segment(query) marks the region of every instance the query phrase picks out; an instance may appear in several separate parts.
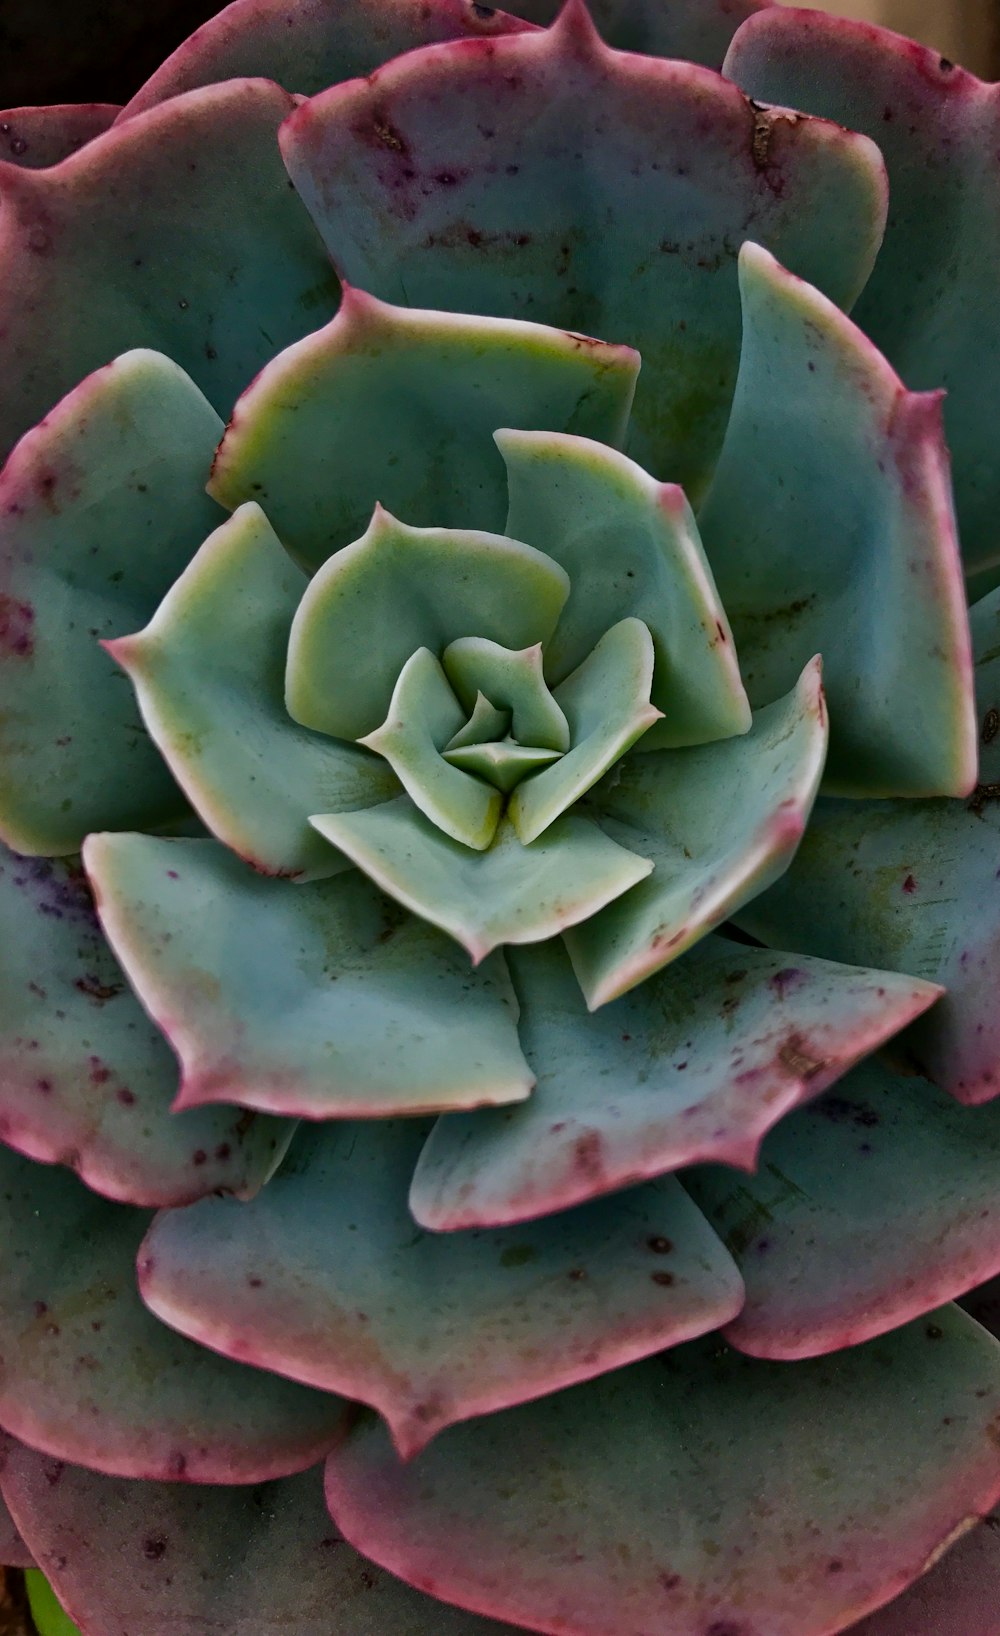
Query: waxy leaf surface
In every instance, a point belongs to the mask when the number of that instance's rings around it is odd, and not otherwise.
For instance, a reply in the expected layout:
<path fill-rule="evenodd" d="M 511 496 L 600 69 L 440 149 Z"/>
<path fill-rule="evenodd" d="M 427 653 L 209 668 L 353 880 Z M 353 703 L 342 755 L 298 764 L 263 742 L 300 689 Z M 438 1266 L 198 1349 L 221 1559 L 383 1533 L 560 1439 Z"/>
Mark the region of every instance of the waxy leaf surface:
<path fill-rule="evenodd" d="M 747 244 L 740 256 L 744 343 L 732 416 L 699 527 L 730 619 L 751 701 L 758 707 L 785 692 L 810 656 L 821 651 L 832 724 L 826 784 L 848 795 L 963 795 L 976 783 L 976 741 L 968 619 L 938 395 L 909 393 L 868 340 L 830 301 L 787 272 L 761 247 Z"/>
<path fill-rule="evenodd" d="M 664 716 L 646 737 L 646 748 L 702 743 L 747 731 L 751 719 L 726 616 L 718 598 L 691 509 L 679 486 L 658 483 L 629 459 L 593 441 L 565 434 L 500 431 L 496 439 L 506 464 L 510 500 L 505 533 L 543 549 L 568 571 L 570 598 L 545 653 L 549 680 L 560 681 L 583 661 L 615 620 L 630 616 L 643 620 L 651 633 L 656 657 L 651 700 Z"/>
<path fill-rule="evenodd" d="M 300 1470 L 317 1460 L 335 1440 L 342 1406 L 336 1398 L 214 1356 L 161 1325 L 142 1305 L 136 1288 L 135 1257 L 150 1217 L 144 1212 L 98 1199 L 65 1170 L 33 1163 L 0 1146 L 0 1198 L 4 1254 L 0 1275 L 0 1425 L 48 1454 L 122 1476 L 195 1481 L 254 1482 Z"/>
<path fill-rule="evenodd" d="M 220 1189 L 246 1196 L 264 1181 L 285 1138 L 277 1121 L 249 1116 L 234 1107 L 205 1108 L 177 1115 L 170 1112 L 179 1077 L 171 1053 L 138 1004 L 101 931 L 79 859 L 44 860 L 21 858 L 0 848 L 0 1138 L 34 1160 L 69 1165 L 94 1191 L 133 1205 L 180 1204 Z"/>
<path fill-rule="evenodd" d="M 520 1228 L 453 1234 L 426 1233 L 416 1227 L 407 1207 L 408 1184 L 426 1132 L 419 1122 L 368 1122 L 303 1130 L 265 1194 L 251 1207 L 212 1200 L 206 1207 L 161 1213 L 147 1236 L 139 1261 L 143 1299 L 165 1323 L 226 1354 L 368 1403 L 384 1414 L 398 1449 L 409 1458 L 447 1425 L 564 1387 L 717 1327 L 739 1312 L 743 1290 L 730 1259 L 680 1186 L 670 1179 Z"/>
<path fill-rule="evenodd" d="M 502 965 L 474 974 L 455 944 L 386 899 L 354 871 L 311 885 L 295 886 L 256 875 L 215 842 L 160 839 L 139 834 L 91 836 L 84 859 L 100 894 L 102 923 L 133 984 L 181 1060 L 177 1108 L 224 1101 L 308 1118 L 365 1117 L 512 1101 L 526 1096 L 533 1081 L 518 1047 L 513 999 Z"/>
<path fill-rule="evenodd" d="M 323 1499 L 322 1471 L 315 1469 L 269 1483 L 243 1486 L 145 1482 L 113 1477 L 55 1461 L 10 1440 L 0 1480 L 62 1601 L 82 1626 L 116 1636 L 222 1626 L 228 1636 L 392 1636 L 518 1636 L 514 1630 L 433 1601 L 357 1555 L 332 1524 Z"/>
<path fill-rule="evenodd" d="M 945 986 L 945 997 L 904 1039 L 909 1058 L 919 1071 L 966 1103 L 982 1102 L 1000 1092 L 1000 1011 L 996 1003 L 996 972 L 1000 946 L 1000 611 L 1000 590 L 977 603 L 971 612 L 980 743 L 980 781 L 969 800 L 856 802 L 820 799 L 790 874 L 738 913 L 739 922 L 753 934 L 785 948 L 905 971 Z"/>
<path fill-rule="evenodd" d="M 149 616 L 220 514 L 203 492 L 204 476 L 223 424 L 190 380 L 167 358 L 136 350 L 87 378 L 24 438 L 0 475 L 0 659 L 5 703 L 0 730 L 0 826 L 8 843 L 23 852 L 76 853 L 89 830 L 110 825 L 158 824 L 184 810 L 184 801 L 143 728 L 126 682 L 99 644 Z"/>
<path fill-rule="evenodd" d="M 0 410 L 0 456 L 86 374 L 129 348 L 152 347 L 173 359 L 223 414 L 255 373 L 279 349 L 315 327 L 336 304 L 337 284 L 315 232 L 289 189 L 275 145 L 275 129 L 294 103 L 279 87 L 258 81 L 234 81 L 189 94 L 107 131 L 57 167 L 34 172 L 0 165 L 0 366 L 7 384 Z"/>
<path fill-rule="evenodd" d="M 774 0 L 666 0 L 593 0 L 590 9 L 602 36 L 617 49 L 649 55 L 688 60 L 719 69 L 736 28 L 749 16 L 772 4 Z M 539 24 L 551 24 L 560 9 L 560 0 L 517 0 L 517 14 Z"/>
<path fill-rule="evenodd" d="M 604 828 L 624 845 L 653 860 L 654 871 L 638 888 L 570 934 L 568 945 L 578 979 L 592 1009 L 618 997 L 674 959 L 787 868 L 800 839 L 818 787 L 826 749 L 827 728 L 818 661 L 807 666 L 792 694 L 759 712 L 746 736 L 699 748 L 636 754 L 593 792 L 592 802 Z"/>
<path fill-rule="evenodd" d="M 993 430 L 1000 404 L 1000 323 L 992 271 L 1000 254 L 1000 204 L 996 160 L 1000 137 L 1000 87 L 984 84 L 928 48 L 885 30 L 817 12 L 775 7 L 745 23 L 728 54 L 724 71 L 753 97 L 826 116 L 875 139 L 884 155 L 889 177 L 891 206 L 884 244 L 873 273 L 853 310 L 854 319 L 914 391 L 947 391 L 943 406 L 947 441 L 951 452 L 963 551 L 970 568 L 1000 561 L 996 516 L 1000 497 L 1000 473 Z"/>
<path fill-rule="evenodd" d="M 0 159 L 17 164 L 27 169 L 40 169 L 59 163 L 109 127 L 120 111 L 117 105 L 94 103 L 18 107 L 0 112 Z"/>
<path fill-rule="evenodd" d="M 109 651 L 131 678 L 150 736 L 204 823 L 220 840 L 263 873 L 308 879 L 336 873 L 345 863 L 308 825 L 314 810 L 371 805 L 396 795 L 400 787 L 385 762 L 347 744 L 337 744 L 296 724 L 285 709 L 284 682 L 289 631 L 308 581 L 289 559 L 259 506 L 248 503 L 212 533 L 168 592 L 145 629 L 109 645 Z"/>
<path fill-rule="evenodd" d="M 707 1158 L 750 1169 L 765 1131 L 799 1102 L 824 1090 L 839 1074 L 934 1001 L 939 991 L 918 981 L 817 961 L 788 962 L 788 956 L 708 936 L 677 963 L 589 1017 L 567 958 L 554 944 L 507 955 L 521 1008 L 520 1037 L 537 1080 L 531 1098 L 516 1109 L 448 1116 L 438 1120 L 420 1157 L 410 1195 L 417 1221 L 436 1230 L 524 1220 Z"/>
<path fill-rule="evenodd" d="M 779 1123 L 763 1142 L 757 1174 L 740 1177 L 716 1167 L 690 1172 L 684 1183 L 735 1253 L 747 1278 L 748 1305 L 726 1331 L 733 1344 L 757 1356 L 799 1358 L 852 1345 L 916 1317 L 1000 1272 L 1000 1104 L 970 1110 L 921 1078 L 898 1076 L 874 1059 L 859 1066 L 837 1088 Z"/>
<path fill-rule="evenodd" d="M 600 41 L 582 4 L 571 3 L 550 30 L 412 52 L 366 79 L 335 87 L 301 106 L 283 126 L 281 140 L 289 171 L 344 278 L 385 300 L 410 305 L 529 319 L 638 347 L 643 360 L 629 447 L 643 466 L 698 498 L 720 446 L 738 363 L 740 321 L 735 259 L 741 240 L 753 236 L 839 303 L 850 304 L 864 284 L 880 239 L 886 206 L 883 163 L 870 141 L 822 122 L 760 112 L 733 86 L 705 68 L 614 52 Z"/>
<path fill-rule="evenodd" d="M 292 346 L 265 367 L 237 403 L 213 467 L 210 492 L 229 508 L 247 499 L 259 499 L 291 554 L 312 570 L 364 532 L 376 501 L 412 525 L 503 531 L 506 503 L 503 463 L 492 440 L 497 427 L 559 428 L 617 446 L 624 440 L 640 357 L 628 346 L 612 346 L 526 322 L 394 308 L 347 286 L 337 315 L 327 326 Z"/>
<path fill-rule="evenodd" d="M 768 1636 L 824 1636 L 902 1589 L 963 1521 L 991 1507 L 997 1495 L 996 1429 L 1000 1398 L 1000 1347 L 964 1314 L 952 1307 L 936 1314 L 933 1340 L 922 1322 L 831 1358 L 782 1365 L 745 1358 L 712 1340 L 695 1342 L 552 1397 L 445 1432 L 419 1460 L 403 1465 L 376 1420 L 363 1418 L 327 1462 L 327 1499 L 339 1528 L 366 1554 L 435 1594 L 554 1636 L 636 1636 L 666 1629 L 674 1636 L 766 1631 Z"/>

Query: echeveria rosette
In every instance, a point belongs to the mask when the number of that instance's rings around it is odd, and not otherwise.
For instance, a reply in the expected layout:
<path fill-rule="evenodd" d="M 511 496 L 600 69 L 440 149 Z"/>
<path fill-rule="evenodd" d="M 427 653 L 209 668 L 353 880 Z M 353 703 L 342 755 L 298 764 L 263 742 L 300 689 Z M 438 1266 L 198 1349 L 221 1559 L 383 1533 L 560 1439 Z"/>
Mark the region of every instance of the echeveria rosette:
<path fill-rule="evenodd" d="M 967 612 L 962 567 L 990 575 L 989 505 L 999 483 L 974 406 L 989 396 L 995 304 L 983 295 L 990 212 L 976 149 L 994 94 L 893 36 L 744 0 L 598 9 L 606 47 L 579 6 L 520 20 L 448 0 L 240 0 L 183 46 L 124 110 L 17 111 L 27 145 L 2 172 L 4 439 L 17 442 L 0 477 L 2 773 L 0 1170 L 8 1256 L 0 1280 L 3 1547 L 12 1560 L 38 1559 L 88 1636 L 211 1618 L 242 1636 L 500 1632 L 488 1615 L 561 1636 L 832 1636 L 995 1632 L 988 1525 L 927 1567 L 999 1494 L 1000 1350 L 989 1295 L 946 1305 L 998 1271 L 993 1026 L 997 594 Z M 944 201 L 928 284 L 908 247 L 928 156 Z"/>

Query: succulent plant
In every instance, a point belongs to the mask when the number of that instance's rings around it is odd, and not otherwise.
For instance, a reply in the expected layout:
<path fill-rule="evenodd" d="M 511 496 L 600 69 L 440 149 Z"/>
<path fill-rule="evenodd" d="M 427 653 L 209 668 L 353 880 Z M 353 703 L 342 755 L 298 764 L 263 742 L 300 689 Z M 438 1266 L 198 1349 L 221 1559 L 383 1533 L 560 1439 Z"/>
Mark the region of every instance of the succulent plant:
<path fill-rule="evenodd" d="M 179 49 L 125 108 L 18 109 L 0 117 L 0 563 L 0 1056 L 1 1559 L 40 1569 L 85 1636 L 219 1629 L 229 1636 L 823 1636 L 999 1636 L 1000 1610 L 1000 1161 L 1000 464 L 995 453 L 998 92 L 895 34 L 757 0 L 615 0 L 507 15 L 465 0 L 238 0 Z"/>

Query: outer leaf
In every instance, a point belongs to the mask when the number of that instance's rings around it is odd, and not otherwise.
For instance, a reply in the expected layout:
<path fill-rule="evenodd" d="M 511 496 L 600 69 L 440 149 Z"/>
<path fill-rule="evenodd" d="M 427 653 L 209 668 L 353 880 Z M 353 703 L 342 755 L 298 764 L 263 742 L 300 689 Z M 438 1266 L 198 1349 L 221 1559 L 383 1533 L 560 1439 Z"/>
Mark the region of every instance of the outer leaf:
<path fill-rule="evenodd" d="M 772 4 L 772 0 L 665 0 L 593 0 L 592 14 L 603 36 L 618 49 L 655 56 L 688 60 L 719 68 L 736 27 L 748 16 Z M 518 0 L 518 12 L 538 23 L 551 23 L 559 9 L 559 0 Z"/>
<path fill-rule="evenodd" d="M 548 1393 L 714 1328 L 739 1312 L 743 1290 L 732 1263 L 678 1184 L 669 1178 L 621 1197 L 517 1229 L 450 1235 L 417 1233 L 406 1205 L 409 1180 L 426 1132 L 417 1121 L 322 1127 L 302 1134 L 258 1205 L 228 1208 L 225 1201 L 157 1217 L 139 1258 L 142 1298 L 166 1323 L 217 1351 L 368 1402 L 384 1414 L 399 1452 L 412 1457 L 447 1425 Z"/>
<path fill-rule="evenodd" d="M 500 944 L 537 942 L 557 934 L 598 911 L 648 875 L 653 865 L 610 837 L 588 819 L 572 812 L 558 819 L 528 846 L 521 844 L 508 818 L 503 820 L 489 849 L 475 852 L 444 835 L 404 798 L 358 814 L 317 815 L 312 820 L 318 830 L 395 899 L 462 942 L 476 965 Z"/>
<path fill-rule="evenodd" d="M 272 1169 L 286 1135 L 280 1125 L 228 1107 L 171 1115 L 169 1109 L 177 1084 L 176 1067 L 161 1037 L 144 1016 L 102 934 L 79 860 L 42 861 L 21 859 L 0 848 L 0 1138 L 33 1159 L 70 1165 L 97 1192 L 135 1205 L 182 1204 L 217 1190 L 251 1194 Z"/>
<path fill-rule="evenodd" d="M 996 1003 L 996 973 L 1000 942 L 1000 915 L 997 910 L 1000 857 L 1000 594 L 998 590 L 976 605 L 971 614 L 976 660 L 976 685 L 981 744 L 981 781 L 970 801 L 856 803 L 820 800 L 800 854 L 788 875 L 761 899 L 739 911 L 740 923 L 764 939 L 798 951 L 863 960 L 874 965 L 912 972 L 947 987 L 942 1002 L 906 1036 L 907 1052 L 919 1071 L 966 1103 L 987 1100 L 1000 1092 L 1000 1015 Z"/>
<path fill-rule="evenodd" d="M 941 1559 L 903 1595 L 845 1632 L 844 1636 L 933 1636 L 989 1636 L 1000 1634 L 1000 1511 L 995 1510 L 954 1545 Z"/>
<path fill-rule="evenodd" d="M 98 103 L 27 106 L 0 111 L 0 158 L 28 169 L 44 168 L 62 161 L 109 127 L 120 110 L 118 106 Z"/>
<path fill-rule="evenodd" d="M 3 671 L 4 709 L 0 730 L 0 823 L 6 839 L 21 852 L 76 852 L 89 829 L 106 824 L 158 824 L 183 809 L 181 796 L 144 732 L 120 676 L 98 645 L 100 638 L 121 632 L 150 614 L 219 513 L 202 491 L 205 470 L 222 424 L 198 390 L 174 364 L 152 352 L 129 353 L 87 379 L 21 442 L 0 476 L 0 555 L 4 589 L 0 597 L 0 665 Z"/>
<path fill-rule="evenodd" d="M 284 707 L 284 677 L 289 631 L 307 580 L 288 558 L 259 506 L 247 504 L 210 536 L 166 595 L 146 629 L 108 644 L 109 651 L 131 677 L 149 733 L 201 818 L 218 837 L 263 873 L 310 879 L 337 872 L 344 863 L 311 829 L 307 816 L 318 807 L 363 806 L 393 797 L 400 787 L 384 762 L 351 746 L 335 744 L 295 724 Z"/>
<path fill-rule="evenodd" d="M 606 829 L 653 859 L 654 874 L 622 901 L 571 932 L 567 946 L 590 1009 L 617 998 L 675 958 L 786 870 L 802 835 L 822 771 L 827 731 L 819 662 L 807 666 L 793 693 L 758 713 L 747 736 L 703 748 L 638 754 L 594 792 L 594 803 Z"/>
<path fill-rule="evenodd" d="M 1000 224 L 995 157 L 1000 139 L 1000 89 L 984 84 L 925 47 L 882 29 L 813 12 L 775 8 L 745 24 L 726 59 L 725 72 L 755 97 L 824 114 L 876 139 L 886 158 L 892 203 L 885 246 L 853 314 L 861 330 L 881 349 L 913 390 L 946 389 L 944 412 L 947 441 L 952 454 L 962 545 L 971 568 L 1000 560 L 996 522 L 1000 485 L 992 428 L 1000 403 L 1000 324 L 990 271 L 1000 254 Z"/>
<path fill-rule="evenodd" d="M 395 308 L 346 286 L 337 316 L 323 329 L 295 344 L 266 366 L 239 400 L 213 467 L 210 491 L 226 506 L 254 497 L 265 505 L 287 548 L 313 570 L 363 532 L 376 500 L 411 524 L 502 531 L 507 506 L 503 467 L 492 440 L 497 426 L 568 428 L 617 446 L 624 440 L 639 364 L 638 353 L 530 323 Z"/>
<path fill-rule="evenodd" d="M 236 77 L 263 77 L 277 81 L 290 92 L 310 95 L 343 80 L 370 73 L 385 61 L 417 46 L 454 38 L 487 38 L 501 32 L 522 30 L 531 26 L 503 12 L 457 0 L 326 0 L 237 0 L 201 25 L 161 66 L 131 100 L 121 116 L 127 119 L 187 90 Z"/>
<path fill-rule="evenodd" d="M 744 321 L 740 376 L 722 455 L 698 522 L 734 629 L 751 700 L 759 706 L 785 692 L 811 654 L 821 650 L 832 725 L 826 781 L 847 795 L 967 794 L 976 780 L 976 732 L 968 619 L 938 395 L 909 393 L 867 339 L 830 301 L 788 273 L 758 246 L 746 244 L 739 259 Z"/>
<path fill-rule="evenodd" d="M 437 1121 L 417 1166 L 410 1198 L 413 1213 L 424 1226 L 438 1230 L 521 1221 L 707 1158 L 750 1169 L 765 1131 L 792 1107 L 821 1090 L 936 998 L 939 991 L 917 981 L 816 961 L 788 966 L 787 956 L 708 936 L 679 963 L 588 1018 L 566 957 L 553 944 L 508 955 L 521 1007 L 521 1038 L 537 1079 L 534 1095 L 518 1109 L 450 1116 Z"/>
<path fill-rule="evenodd" d="M 426 646 L 436 653 L 454 639 L 475 633 L 517 650 L 549 638 L 570 589 L 565 571 L 539 550 L 501 536 L 467 529 L 411 528 L 377 506 L 366 533 L 324 565 L 309 584 L 293 623 L 288 653 L 286 695 L 289 712 L 303 725 L 346 739 L 359 738 L 381 725 L 399 672 L 417 648 Z"/>
<path fill-rule="evenodd" d="M 908 1583 L 955 1528 L 992 1503 L 1000 1484 L 995 1445 L 1000 1392 L 1000 1347 L 963 1313 L 947 1308 L 936 1319 L 942 1338 L 931 1341 L 922 1323 L 836 1357 L 792 1365 L 747 1360 L 712 1342 L 698 1342 L 561 1394 L 448 1432 L 418 1461 L 403 1466 L 376 1421 L 363 1419 L 327 1462 L 327 1496 L 333 1515 L 352 1542 L 391 1570 L 467 1606 L 517 1620 L 552 1636 L 639 1636 L 666 1628 L 674 1636 L 766 1631 L 768 1636 L 825 1636 Z"/>
<path fill-rule="evenodd" d="M 581 0 L 572 0 L 550 31 L 412 52 L 366 80 L 336 87 L 300 107 L 283 128 L 282 145 L 291 174 L 345 278 L 384 299 L 421 306 L 535 319 L 590 335 L 629 339 L 644 356 L 631 445 L 643 466 L 699 494 L 720 445 L 738 361 L 739 316 L 734 257 L 743 238 L 753 235 L 837 301 L 851 302 L 866 279 L 881 233 L 885 201 L 881 160 L 869 141 L 822 123 L 760 113 L 731 85 L 705 69 L 612 52 L 597 38 Z"/>
<path fill-rule="evenodd" d="M 560 434 L 502 431 L 496 439 L 507 466 L 510 501 L 505 533 L 543 548 L 569 572 L 570 599 L 546 652 L 547 674 L 557 682 L 582 663 L 612 622 L 627 615 L 642 619 L 652 635 L 656 662 L 651 698 L 665 719 L 648 733 L 646 748 L 702 743 L 748 730 L 751 718 L 729 629 L 684 491 L 675 485 L 658 483 L 633 462 L 596 443 Z"/>
<path fill-rule="evenodd" d="M 971 1111 L 920 1079 L 899 1077 L 874 1061 L 859 1066 L 837 1089 L 782 1121 L 764 1141 L 757 1175 L 738 1178 L 716 1166 L 689 1173 L 684 1182 L 739 1260 L 748 1283 L 747 1306 L 726 1331 L 733 1344 L 757 1356 L 798 1359 L 852 1345 L 917 1317 L 1000 1271 L 1000 1105 Z"/>
<path fill-rule="evenodd" d="M 533 1082 L 517 1043 L 514 1008 L 502 966 L 474 976 L 451 942 L 400 911 L 354 873 L 301 888 L 259 878 L 214 842 L 106 835 L 89 838 L 84 859 L 99 892 L 104 928 L 142 999 L 181 1059 L 182 1077 L 175 1108 L 228 1101 L 308 1118 L 365 1117 L 515 1101 L 527 1095 Z"/>
<path fill-rule="evenodd" d="M 429 1600 L 353 1552 L 332 1524 L 323 1501 L 321 1473 L 316 1469 L 266 1485 L 243 1487 L 144 1482 L 110 1477 L 47 1459 L 22 1445 L 12 1446 L 2 1476 L 4 1488 L 60 1596 L 84 1628 L 112 1636 L 217 1627 L 230 1636 L 390 1636 L 517 1636 L 511 1629 Z"/>
<path fill-rule="evenodd" d="M 653 676 L 654 650 L 650 632 L 640 619 L 628 618 L 611 627 L 584 661 L 555 691 L 555 700 L 569 722 L 571 746 L 558 762 L 517 786 L 506 810 L 521 842 L 528 846 L 581 797 L 645 734 L 661 713 L 649 702 Z"/>
<path fill-rule="evenodd" d="M 237 81 L 195 92 L 108 131 L 58 167 L 35 172 L 0 166 L 0 333 L 0 367 L 7 384 L 0 410 L 0 454 L 83 376 L 127 348 L 151 345 L 185 369 L 216 409 L 225 411 L 265 359 L 306 332 L 335 300 L 336 284 L 315 234 L 287 187 L 274 146 L 275 127 L 294 104 L 276 85 Z"/>
<path fill-rule="evenodd" d="M 8 1507 L 0 1493 L 0 1565 L 7 1567 L 28 1568 L 34 1566 L 34 1557 L 16 1527 Z"/>
<path fill-rule="evenodd" d="M 252 1483 L 305 1468 L 330 1447 L 337 1433 L 341 1406 L 337 1399 L 211 1355 L 159 1324 L 143 1306 L 134 1287 L 134 1258 L 149 1219 L 146 1213 L 98 1199 L 67 1172 L 36 1164 L 0 1147 L 0 1195 L 5 1253 L 0 1273 L 0 1425 L 44 1452 L 114 1474 L 161 1479 Z"/>

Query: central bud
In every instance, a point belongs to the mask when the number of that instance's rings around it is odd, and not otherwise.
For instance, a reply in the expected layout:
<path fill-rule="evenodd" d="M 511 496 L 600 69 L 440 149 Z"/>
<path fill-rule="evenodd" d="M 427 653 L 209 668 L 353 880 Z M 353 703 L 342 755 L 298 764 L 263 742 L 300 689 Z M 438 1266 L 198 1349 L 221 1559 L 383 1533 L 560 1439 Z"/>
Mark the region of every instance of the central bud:
<path fill-rule="evenodd" d="M 463 637 L 448 643 L 438 659 L 429 648 L 419 648 L 405 664 L 395 685 L 386 721 L 357 741 L 386 758 L 418 807 L 452 837 L 480 851 L 492 842 L 504 811 L 506 797 L 512 797 L 508 809 L 517 828 L 517 788 L 527 778 L 558 761 L 570 748 L 571 734 L 566 715 L 550 691 L 544 676 L 541 642 L 515 651 L 485 637 Z"/>

